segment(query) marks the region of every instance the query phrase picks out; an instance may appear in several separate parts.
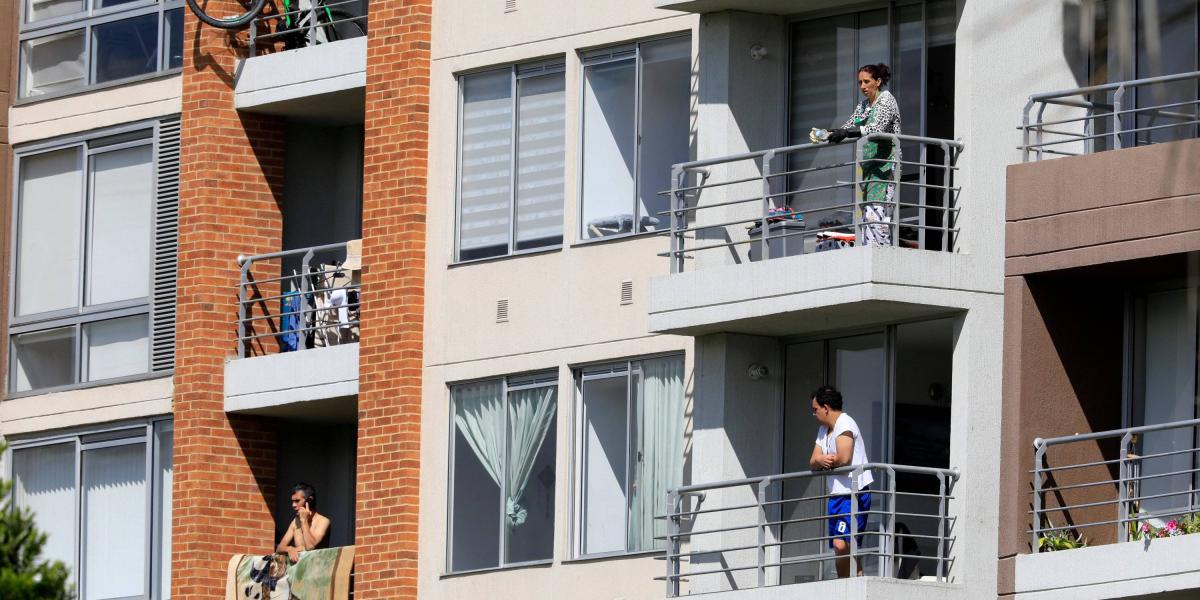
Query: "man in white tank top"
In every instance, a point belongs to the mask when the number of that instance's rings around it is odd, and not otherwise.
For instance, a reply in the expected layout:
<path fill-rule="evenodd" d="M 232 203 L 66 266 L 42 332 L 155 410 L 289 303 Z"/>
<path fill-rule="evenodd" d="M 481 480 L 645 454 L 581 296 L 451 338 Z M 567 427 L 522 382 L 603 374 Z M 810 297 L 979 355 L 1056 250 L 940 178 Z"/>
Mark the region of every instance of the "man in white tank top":
<path fill-rule="evenodd" d="M 814 470 L 823 470 L 869 463 L 866 445 L 855 419 L 842 411 L 843 401 L 841 393 L 831 386 L 821 386 L 811 394 L 811 405 L 814 416 L 820 425 L 809 465 Z M 856 490 L 851 474 L 827 475 L 827 535 L 830 545 L 840 558 L 836 562 L 838 577 L 849 576 L 849 563 L 852 503 L 852 489 L 857 502 L 855 524 L 857 528 L 856 543 L 860 549 L 871 502 L 870 485 L 873 481 L 872 473 L 866 469 L 859 479 Z M 863 574 L 861 559 L 858 564 L 858 576 Z"/>

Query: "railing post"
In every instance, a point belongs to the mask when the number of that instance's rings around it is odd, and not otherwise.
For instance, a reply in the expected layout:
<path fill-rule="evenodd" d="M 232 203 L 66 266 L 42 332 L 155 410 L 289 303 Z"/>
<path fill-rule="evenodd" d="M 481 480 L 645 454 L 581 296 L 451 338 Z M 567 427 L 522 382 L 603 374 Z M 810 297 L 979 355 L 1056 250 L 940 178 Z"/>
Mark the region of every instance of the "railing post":
<path fill-rule="evenodd" d="M 888 483 L 887 489 L 888 493 L 887 498 L 888 506 L 886 532 L 886 546 L 882 554 L 887 559 L 881 569 L 880 575 L 884 577 L 893 577 L 896 560 L 895 551 L 896 546 L 895 531 L 896 507 L 896 476 L 895 469 L 889 466 L 887 469 Z"/>
<path fill-rule="evenodd" d="M 1034 99 L 1030 97 L 1025 106 L 1023 111 L 1022 122 L 1022 137 L 1023 141 L 1022 150 L 1022 162 L 1029 162 L 1030 128 L 1030 118 L 1029 116 L 1030 110 L 1034 104 Z"/>
<path fill-rule="evenodd" d="M 252 19 L 249 24 L 249 56 L 252 58 L 257 55 L 257 19 Z"/>
<path fill-rule="evenodd" d="M 312 324 L 314 328 L 317 324 L 317 314 L 310 283 L 310 265 L 315 253 L 311 248 L 303 255 L 300 278 L 300 300 L 299 319 L 300 329 L 304 330 L 309 327 L 307 323 L 308 315 L 311 315 L 313 320 Z M 298 350 L 303 348 L 303 336 L 298 340 Z M 315 340 L 317 334 L 316 329 L 312 329 Z"/>
<path fill-rule="evenodd" d="M 1122 130 L 1122 126 L 1121 122 L 1123 107 L 1123 98 L 1125 90 L 1124 82 L 1115 90 L 1113 98 L 1113 122 L 1114 144 L 1114 149 L 1122 149 L 1122 143 L 1121 138 Z"/>
<path fill-rule="evenodd" d="M 938 472 L 939 485 L 938 542 L 938 582 L 944 582 L 947 577 L 945 564 L 947 557 L 946 539 L 948 533 L 946 525 L 947 517 L 947 505 L 948 487 L 945 472 Z"/>
<path fill-rule="evenodd" d="M 322 28 L 318 28 L 318 6 L 316 0 L 310 0 L 309 4 L 310 18 L 308 27 L 310 28 L 307 33 L 308 45 L 318 45 L 318 29 L 323 33 L 326 29 Z"/>
<path fill-rule="evenodd" d="M 1128 541 L 1128 525 L 1126 521 L 1130 514 L 1129 478 L 1129 465 L 1127 461 L 1132 435 L 1126 431 L 1121 440 L 1118 461 L 1118 506 L 1116 523 L 1118 528 L 1117 537 L 1118 542 Z"/>
<path fill-rule="evenodd" d="M 766 513 L 767 491 L 770 480 L 765 478 L 759 482 L 757 493 L 758 515 L 757 548 L 757 587 L 761 588 L 766 586 L 766 529 L 768 520 Z"/>
<path fill-rule="evenodd" d="M 890 238 L 893 247 L 900 247 L 900 232 L 899 228 L 901 193 L 900 177 L 902 168 L 901 162 L 900 141 L 893 133 L 893 154 L 896 158 L 893 164 L 893 198 L 891 203 L 892 213 L 886 226 L 891 234 Z"/>
<path fill-rule="evenodd" d="M 769 233 L 769 223 L 768 216 L 770 211 L 771 195 L 770 172 L 771 174 L 771 162 L 775 155 L 774 150 L 769 150 L 762 156 L 762 166 L 761 170 L 762 176 L 763 195 L 762 200 L 761 233 L 760 243 L 761 243 L 762 260 L 766 260 L 770 259 Z"/>
<path fill-rule="evenodd" d="M 850 517 L 850 550 L 849 554 L 850 562 L 850 570 L 849 577 L 856 577 L 858 568 L 858 546 L 857 542 L 858 530 L 857 522 L 858 510 L 858 502 L 859 484 L 863 470 L 861 464 L 852 472 L 851 479 L 850 508 L 851 512 Z"/>
<path fill-rule="evenodd" d="M 253 262 L 249 259 L 239 255 L 238 260 L 240 264 L 240 278 L 238 290 L 238 322 L 237 326 L 238 344 L 238 358 L 246 358 L 246 326 L 247 320 L 246 290 L 248 283 L 249 268 Z"/>
<path fill-rule="evenodd" d="M 953 189 L 953 167 L 956 161 L 952 155 L 958 149 L 951 147 L 949 143 L 942 142 L 943 154 L 943 166 L 944 172 L 943 181 L 945 186 L 943 202 L 943 227 L 944 231 L 943 248 L 945 252 L 953 252 L 953 229 L 956 216 Z"/>
<path fill-rule="evenodd" d="M 668 509 L 668 528 L 666 594 L 670 599 L 679 596 L 680 556 L 681 551 L 680 532 L 681 495 L 676 490 L 669 490 L 667 503 Z"/>
<path fill-rule="evenodd" d="M 1035 462 L 1033 472 L 1033 484 L 1031 542 L 1031 552 L 1035 553 L 1039 551 L 1039 543 L 1042 508 L 1042 466 L 1044 462 L 1046 447 L 1041 438 L 1036 438 L 1034 442 L 1035 450 Z"/>
<path fill-rule="evenodd" d="M 686 207 L 685 193 L 681 188 L 685 187 L 686 173 L 678 164 L 672 167 L 671 211 L 670 218 L 671 274 L 683 272 L 683 250 L 684 242 L 679 221 L 686 213 L 683 212 Z M 686 223 L 686 217 L 682 220 Z"/>
<path fill-rule="evenodd" d="M 856 247 L 862 247 L 864 240 L 863 229 L 863 219 L 862 215 L 864 195 L 863 184 L 863 173 L 862 154 L 864 143 L 866 138 L 860 137 L 855 145 L 855 153 L 854 162 L 855 166 L 854 201 L 854 205 L 852 215 L 852 221 L 855 234 L 855 243 Z"/>
<path fill-rule="evenodd" d="M 1039 107 L 1037 114 L 1037 121 L 1038 125 L 1036 135 L 1037 150 L 1036 151 L 1038 161 L 1042 160 L 1044 151 L 1044 127 L 1040 124 L 1044 122 L 1044 114 L 1047 104 L 1043 101 Z"/>

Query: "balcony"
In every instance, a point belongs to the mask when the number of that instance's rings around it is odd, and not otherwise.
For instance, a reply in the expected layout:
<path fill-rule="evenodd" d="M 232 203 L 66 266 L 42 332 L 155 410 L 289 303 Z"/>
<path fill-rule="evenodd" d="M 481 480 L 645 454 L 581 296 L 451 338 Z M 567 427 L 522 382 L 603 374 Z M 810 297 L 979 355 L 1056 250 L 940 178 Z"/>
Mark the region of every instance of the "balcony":
<path fill-rule="evenodd" d="M 1200 163 L 1200 94 L 1196 93 L 1200 72 L 1192 72 L 1033 95 L 1027 105 L 1022 127 L 1024 163 L 1008 167 L 1007 186 L 1006 274 L 1022 275 L 1145 258 L 1200 249 L 1200 217 L 1193 208 L 1200 197 L 1200 173 L 1193 166 Z"/>
<path fill-rule="evenodd" d="M 971 255 L 958 252 L 962 203 L 956 163 L 964 148 L 960 142 L 923 137 L 873 134 L 853 145 L 806 144 L 679 164 L 673 168 L 670 210 L 662 214 L 669 223 L 670 250 L 660 255 L 671 260 L 671 275 L 651 280 L 650 331 L 698 335 L 719 331 L 754 334 L 804 333 L 811 327 L 834 329 L 940 316 L 966 307 L 968 301 L 944 290 L 989 291 L 995 287 Z M 899 145 L 903 152 L 899 160 L 864 158 L 864 148 L 880 143 Z M 875 193 L 887 199 L 870 202 Z"/>
<path fill-rule="evenodd" d="M 355 241 L 239 258 L 241 277 L 238 289 L 238 358 L 227 363 L 225 377 L 226 411 L 286 417 L 302 413 L 309 417 L 325 416 L 336 419 L 354 415 L 358 384 L 358 340 L 360 296 L 361 244 Z"/>
<path fill-rule="evenodd" d="M 957 470 L 875 463 L 818 472 L 809 471 L 681 487 L 668 492 L 666 575 L 667 597 L 706 594 L 712 599 L 749 600 L 792 596 L 850 598 L 933 597 L 958 597 L 963 592 L 955 582 L 956 524 L 953 489 L 959 478 Z M 827 528 L 825 480 L 828 475 L 849 475 L 855 488 L 867 472 L 872 475 L 869 505 L 859 504 L 859 493 L 852 494 L 847 578 L 838 578 Z M 857 517 L 859 508 L 866 508 L 865 527 L 860 531 Z M 780 586 L 803 585 L 785 593 Z"/>
<path fill-rule="evenodd" d="M 1108 598 L 1139 597 L 1145 594 L 1197 589 L 1200 584 L 1195 558 L 1200 555 L 1200 480 L 1198 474 L 1200 418 L 1154 425 L 1034 440 L 1035 454 L 1032 475 L 1030 546 L 1043 552 L 1016 556 L 1015 587 L 1017 598 L 1080 594 Z M 1046 551 L 1053 547 L 1066 547 L 1083 539 L 1087 547 Z"/>
<path fill-rule="evenodd" d="M 361 0 L 337 0 L 299 10 L 263 16 L 251 23 L 249 46 L 251 56 L 239 65 L 235 90 L 235 107 L 242 111 L 344 123 L 361 122 L 365 87 L 367 3 Z"/>

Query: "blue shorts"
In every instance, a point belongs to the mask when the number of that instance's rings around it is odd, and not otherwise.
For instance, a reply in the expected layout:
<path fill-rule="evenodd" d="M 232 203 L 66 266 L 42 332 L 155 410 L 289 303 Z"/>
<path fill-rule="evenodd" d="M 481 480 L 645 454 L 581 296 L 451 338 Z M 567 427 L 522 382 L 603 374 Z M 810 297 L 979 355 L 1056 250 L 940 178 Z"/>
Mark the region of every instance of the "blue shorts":
<path fill-rule="evenodd" d="M 851 495 L 838 495 L 827 498 L 827 528 L 829 539 L 829 547 L 833 547 L 834 539 L 842 539 L 849 538 L 851 531 Z M 867 514 L 871 507 L 871 496 L 869 488 L 865 488 L 857 494 L 857 512 L 856 516 L 858 534 L 856 538 L 857 544 L 861 548 L 867 520 Z"/>

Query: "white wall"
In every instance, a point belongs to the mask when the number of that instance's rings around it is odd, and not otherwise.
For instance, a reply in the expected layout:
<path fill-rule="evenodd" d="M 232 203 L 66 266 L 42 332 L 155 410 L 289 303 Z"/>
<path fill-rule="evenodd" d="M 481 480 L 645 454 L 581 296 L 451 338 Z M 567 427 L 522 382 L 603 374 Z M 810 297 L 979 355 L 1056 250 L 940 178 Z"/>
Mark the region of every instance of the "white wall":
<path fill-rule="evenodd" d="M 181 112 L 182 76 L 175 74 L 140 82 L 48 100 L 33 102 L 9 108 L 9 141 L 14 145 L 47 138 L 175 114 Z"/>

